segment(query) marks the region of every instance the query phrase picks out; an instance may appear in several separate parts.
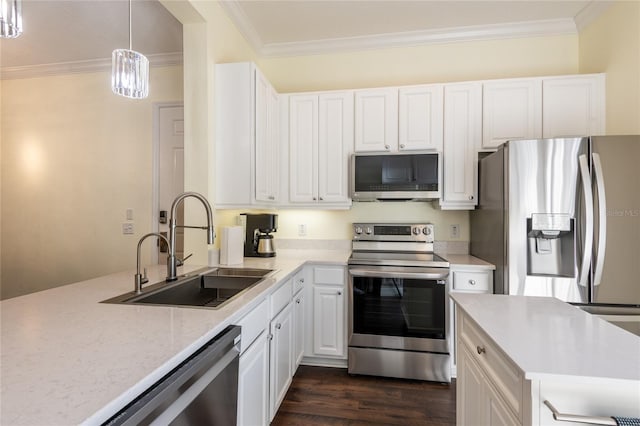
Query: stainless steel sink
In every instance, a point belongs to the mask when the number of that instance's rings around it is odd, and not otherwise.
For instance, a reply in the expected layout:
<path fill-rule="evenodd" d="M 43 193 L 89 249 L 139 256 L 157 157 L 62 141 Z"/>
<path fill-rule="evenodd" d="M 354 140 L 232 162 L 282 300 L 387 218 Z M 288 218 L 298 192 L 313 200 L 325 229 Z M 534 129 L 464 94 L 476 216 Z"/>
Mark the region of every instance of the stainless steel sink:
<path fill-rule="evenodd" d="M 142 295 L 129 292 L 104 301 L 101 303 L 162 305 L 200 307 L 217 309 L 251 287 L 265 280 L 274 271 L 267 269 L 235 268 L 217 268 L 201 270 L 181 277 L 176 281 L 167 283 L 165 281 L 144 287 Z"/>

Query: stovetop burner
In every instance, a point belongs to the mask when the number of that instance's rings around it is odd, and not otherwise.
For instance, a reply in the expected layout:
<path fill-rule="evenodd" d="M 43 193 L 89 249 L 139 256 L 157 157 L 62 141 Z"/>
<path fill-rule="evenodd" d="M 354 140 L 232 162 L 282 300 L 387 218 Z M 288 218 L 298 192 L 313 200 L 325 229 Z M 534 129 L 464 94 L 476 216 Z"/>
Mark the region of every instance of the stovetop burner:
<path fill-rule="evenodd" d="M 394 266 L 440 267 L 447 268 L 451 265 L 447 260 L 436 254 L 432 253 L 398 252 L 376 251 L 353 251 L 348 262 L 349 265 L 371 265 Z"/>

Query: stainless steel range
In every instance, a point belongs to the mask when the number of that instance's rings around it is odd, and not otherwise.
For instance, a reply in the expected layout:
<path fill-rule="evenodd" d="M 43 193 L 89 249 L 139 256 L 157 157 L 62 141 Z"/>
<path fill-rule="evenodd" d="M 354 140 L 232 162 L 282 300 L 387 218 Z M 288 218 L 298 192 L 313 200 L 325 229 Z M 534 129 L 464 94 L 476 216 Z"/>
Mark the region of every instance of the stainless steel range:
<path fill-rule="evenodd" d="M 448 320 L 449 316 L 448 287 L 449 262 L 433 253 L 434 233 L 432 224 L 383 223 L 353 223 L 352 255 L 349 260 L 349 331 L 348 370 L 350 374 L 361 374 L 445 382 L 451 382 L 449 346 L 450 333 Z"/>

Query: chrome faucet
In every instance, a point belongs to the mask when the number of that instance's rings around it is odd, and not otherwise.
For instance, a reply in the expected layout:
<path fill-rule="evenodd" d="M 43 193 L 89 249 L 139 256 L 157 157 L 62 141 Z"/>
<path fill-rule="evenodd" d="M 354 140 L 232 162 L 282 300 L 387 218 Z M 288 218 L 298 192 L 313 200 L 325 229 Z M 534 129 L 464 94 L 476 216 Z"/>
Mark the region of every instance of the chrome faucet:
<path fill-rule="evenodd" d="M 169 234 L 169 255 L 167 259 L 167 274 L 166 281 L 173 281 L 177 279 L 177 267 L 181 265 L 183 260 L 177 259 L 175 255 L 176 235 L 176 229 L 178 226 L 176 223 L 176 213 L 178 205 L 186 198 L 193 197 L 201 201 L 206 210 L 207 218 L 207 227 L 187 226 L 182 225 L 179 227 L 202 229 L 207 230 L 207 244 L 213 244 L 215 236 L 214 234 L 212 209 L 205 197 L 195 192 L 185 192 L 177 197 L 173 202 L 171 208 L 171 214 L 169 224 L 170 229 Z"/>
<path fill-rule="evenodd" d="M 134 290 L 136 294 L 140 294 L 142 291 L 142 284 L 147 283 L 148 280 L 145 267 L 144 271 L 144 275 L 140 273 L 140 260 L 141 246 L 144 240 L 148 237 L 155 236 L 164 240 L 169 247 L 169 242 L 165 236 L 159 233 L 148 233 L 140 238 L 137 247 L 136 273 L 135 278 L 135 285 Z"/>

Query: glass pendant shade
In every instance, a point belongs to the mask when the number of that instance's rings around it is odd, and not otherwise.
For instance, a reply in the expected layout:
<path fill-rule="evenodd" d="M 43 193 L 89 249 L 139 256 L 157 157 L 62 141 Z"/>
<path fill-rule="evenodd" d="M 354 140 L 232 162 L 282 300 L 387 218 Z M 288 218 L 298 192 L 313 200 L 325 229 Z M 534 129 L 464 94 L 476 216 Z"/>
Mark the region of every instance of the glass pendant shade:
<path fill-rule="evenodd" d="M 115 49 L 112 54 L 112 90 L 115 94 L 135 99 L 142 99 L 148 97 L 149 67 L 149 63 L 147 58 L 140 53 L 132 50 L 124 49 Z"/>
<path fill-rule="evenodd" d="M 17 38 L 22 32 L 21 0 L 0 0 L 0 37 L 5 38 Z"/>

